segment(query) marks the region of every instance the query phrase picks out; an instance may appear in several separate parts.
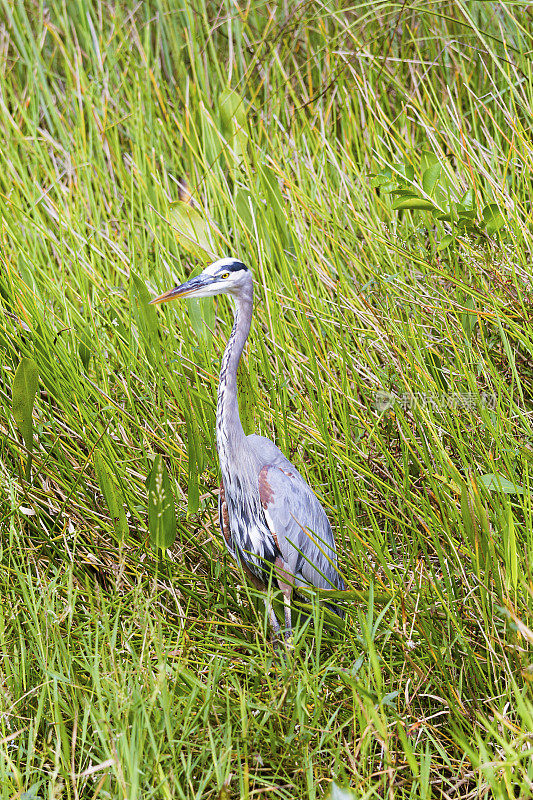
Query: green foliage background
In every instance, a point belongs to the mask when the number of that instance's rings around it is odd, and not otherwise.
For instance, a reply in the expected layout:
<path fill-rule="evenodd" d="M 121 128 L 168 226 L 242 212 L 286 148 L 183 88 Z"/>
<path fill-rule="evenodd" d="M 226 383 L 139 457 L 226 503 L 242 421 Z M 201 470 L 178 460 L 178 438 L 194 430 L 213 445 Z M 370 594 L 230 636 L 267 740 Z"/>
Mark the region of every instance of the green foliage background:
<path fill-rule="evenodd" d="M 533 789 L 531 680 L 533 387 L 531 306 L 532 18 L 528 3 L 455 0 L 357 3 L 118 2 L 0 2 L 0 598 L 0 791 L 5 798 L 319 798 L 335 779 L 335 797 L 437 798 L 530 796 Z M 153 309 L 146 301 L 210 259 L 232 253 L 247 261 L 256 278 L 256 314 L 241 383 L 245 425 L 273 438 L 309 479 L 335 524 L 346 591 L 346 626 L 325 631 L 321 606 L 312 603 L 312 624 L 301 623 L 286 662 L 273 653 L 262 606 L 224 552 L 216 522 L 217 464 L 213 431 L 218 366 L 232 315 L 224 299 Z M 147 477 L 158 474 L 174 498 L 178 519 L 164 533 L 149 531 Z M 15 373 L 22 359 L 33 359 L 40 375 L 36 400 L 12 396 Z M 162 558 L 149 543 L 173 540 Z"/>

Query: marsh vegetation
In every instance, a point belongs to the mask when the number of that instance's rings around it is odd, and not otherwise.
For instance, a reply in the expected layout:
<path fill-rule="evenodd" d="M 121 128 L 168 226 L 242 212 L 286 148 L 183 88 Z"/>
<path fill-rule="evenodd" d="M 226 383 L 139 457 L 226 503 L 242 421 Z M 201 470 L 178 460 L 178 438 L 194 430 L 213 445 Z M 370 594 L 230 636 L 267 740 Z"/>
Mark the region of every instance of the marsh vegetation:
<path fill-rule="evenodd" d="M 0 793 L 3 798 L 319 798 L 335 780 L 337 798 L 527 798 L 533 793 L 532 602 L 533 327 L 531 313 L 533 109 L 531 4 L 514 2 L 427 1 L 335 3 L 82 2 L 41 4 L 3 1 L 0 28 L 0 408 Z M 156 309 L 146 302 L 213 258 L 238 254 L 257 278 L 255 317 L 241 380 L 241 411 L 247 428 L 271 437 L 313 485 L 334 526 L 347 590 L 345 627 L 330 626 L 313 597 L 311 622 L 296 627 L 293 651 L 285 662 L 273 653 L 262 604 L 225 553 L 215 516 L 218 480 L 213 423 L 219 363 L 232 316 L 224 299 Z M 165 514 L 150 518 L 148 498 L 165 496 Z"/>

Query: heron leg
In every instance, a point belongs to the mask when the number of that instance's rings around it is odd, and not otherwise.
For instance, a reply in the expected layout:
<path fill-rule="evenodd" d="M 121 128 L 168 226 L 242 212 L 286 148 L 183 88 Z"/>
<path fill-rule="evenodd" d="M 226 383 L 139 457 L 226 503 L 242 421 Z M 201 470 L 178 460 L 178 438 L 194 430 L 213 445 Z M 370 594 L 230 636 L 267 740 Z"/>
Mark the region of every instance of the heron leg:
<path fill-rule="evenodd" d="M 272 602 L 270 596 L 265 597 L 265 604 L 268 616 L 273 633 L 274 640 L 278 640 L 280 630 L 280 626 L 273 608 Z"/>
<path fill-rule="evenodd" d="M 287 584 L 280 584 L 280 588 L 283 594 L 284 600 L 285 624 L 285 639 L 286 643 L 289 643 L 292 637 L 292 629 L 291 606 L 292 585 Z"/>
<path fill-rule="evenodd" d="M 291 575 L 282 559 L 276 559 L 276 569 L 277 581 L 279 588 L 283 594 L 284 602 L 285 630 L 284 634 L 286 643 L 290 642 L 292 635 L 291 600 L 293 590 L 293 586 L 289 581 Z"/>

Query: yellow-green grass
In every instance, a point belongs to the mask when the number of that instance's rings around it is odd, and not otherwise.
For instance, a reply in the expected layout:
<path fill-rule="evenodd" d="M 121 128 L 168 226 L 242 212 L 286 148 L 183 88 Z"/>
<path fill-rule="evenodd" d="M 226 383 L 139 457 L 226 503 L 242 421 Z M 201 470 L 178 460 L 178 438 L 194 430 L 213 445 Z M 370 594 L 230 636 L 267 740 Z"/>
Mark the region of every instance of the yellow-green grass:
<path fill-rule="evenodd" d="M 528 797 L 533 790 L 531 677 L 533 388 L 531 305 L 532 19 L 528 3 L 437 1 L 275 4 L 182 2 L 40 4 L 2 1 L 0 44 L 0 371 L 0 797 L 5 798 L 319 798 L 334 780 L 346 797 L 407 798 Z M 218 470 L 214 439 L 214 408 L 220 358 L 232 317 L 225 299 L 147 309 L 146 300 L 202 266 L 172 209 L 184 182 L 211 229 L 209 247 L 216 256 L 237 255 L 255 271 L 257 307 L 242 377 L 241 409 L 248 428 L 272 437 L 307 477 L 333 520 L 346 585 L 346 626 L 337 630 L 315 602 L 311 619 L 297 626 L 293 651 L 284 661 L 272 649 L 262 605 L 225 553 L 215 518 Z M 430 155 L 441 163 L 439 203 L 457 205 L 470 189 L 479 236 L 422 210 L 394 209 L 397 196 L 373 177 L 386 172 L 428 200 L 421 173 Z M 176 542 L 157 558 L 149 542 L 146 481 L 156 454 L 164 455 L 178 514 Z M 33 358 L 40 375 L 34 407 L 31 480 L 26 480 L 27 450 L 12 411 L 12 380 L 22 358 Z M 105 466 L 127 523 L 127 533 L 102 494 L 95 454 Z M 483 225 L 482 210 L 493 203 L 505 224 L 494 232 Z M 376 392 L 394 393 L 399 401 L 385 409 Z"/>

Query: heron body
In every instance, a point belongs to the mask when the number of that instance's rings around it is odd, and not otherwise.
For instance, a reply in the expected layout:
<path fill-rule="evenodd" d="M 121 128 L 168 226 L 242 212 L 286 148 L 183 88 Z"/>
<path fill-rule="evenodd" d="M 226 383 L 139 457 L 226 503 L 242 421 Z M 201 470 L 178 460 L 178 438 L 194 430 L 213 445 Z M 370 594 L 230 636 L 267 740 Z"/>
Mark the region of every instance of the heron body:
<path fill-rule="evenodd" d="M 253 306 L 253 281 L 251 271 L 240 261 L 230 258 L 220 260 L 209 266 L 198 276 L 156 298 L 152 303 L 160 303 L 179 297 L 203 297 L 226 293 L 234 298 L 234 324 L 223 355 L 217 398 L 216 437 L 222 479 L 219 498 L 219 523 L 228 551 L 239 562 L 254 585 L 263 590 L 277 583 L 284 596 L 286 636 L 291 635 L 291 593 L 304 585 L 325 589 L 344 589 L 344 583 L 336 567 L 337 559 L 334 537 L 326 513 L 310 487 L 294 466 L 270 440 L 262 436 L 245 434 L 240 420 L 237 395 L 237 376 L 238 366 L 250 329 Z M 266 604 L 274 633 L 278 634 L 279 626 L 267 592 Z M 342 615 L 339 609 L 333 605 L 333 610 Z"/>

